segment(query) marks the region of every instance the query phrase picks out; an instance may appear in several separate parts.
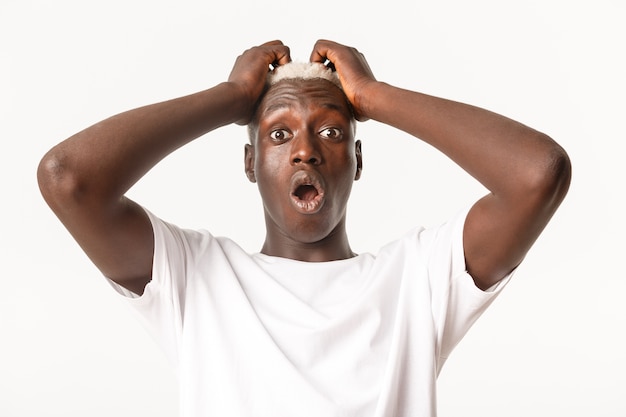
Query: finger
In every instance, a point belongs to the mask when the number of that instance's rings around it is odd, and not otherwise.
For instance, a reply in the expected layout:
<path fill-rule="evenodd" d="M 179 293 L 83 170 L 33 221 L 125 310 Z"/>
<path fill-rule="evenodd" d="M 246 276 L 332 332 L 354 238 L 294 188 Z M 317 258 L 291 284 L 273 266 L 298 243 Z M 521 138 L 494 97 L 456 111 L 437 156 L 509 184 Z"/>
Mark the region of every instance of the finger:
<path fill-rule="evenodd" d="M 328 56 L 332 49 L 334 42 L 326 40 L 318 40 L 314 46 L 313 50 L 310 56 L 310 62 L 316 62 L 324 64 L 327 60 L 331 60 Z"/>
<path fill-rule="evenodd" d="M 273 62 L 274 66 L 278 66 L 286 64 L 290 62 L 291 62 L 290 50 L 288 46 L 283 46 L 283 47 L 275 51 L 275 58 Z"/>
<path fill-rule="evenodd" d="M 269 64 L 271 70 L 278 66 L 286 64 L 291 62 L 290 49 L 289 47 L 285 45 L 279 40 L 274 40 L 260 45 L 260 47 L 268 52 L 270 61 Z"/>

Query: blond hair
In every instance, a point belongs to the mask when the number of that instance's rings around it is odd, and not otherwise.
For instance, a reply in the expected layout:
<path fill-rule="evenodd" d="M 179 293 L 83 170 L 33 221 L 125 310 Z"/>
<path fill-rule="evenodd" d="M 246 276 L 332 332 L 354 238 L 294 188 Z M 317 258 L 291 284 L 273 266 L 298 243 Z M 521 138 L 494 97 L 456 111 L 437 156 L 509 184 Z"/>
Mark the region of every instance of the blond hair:
<path fill-rule="evenodd" d="M 322 79 L 328 80 L 341 89 L 341 84 L 338 75 L 324 64 L 316 62 L 290 62 L 288 63 L 277 67 L 268 73 L 268 85 L 273 85 L 282 80 L 289 79 L 301 80 Z"/>

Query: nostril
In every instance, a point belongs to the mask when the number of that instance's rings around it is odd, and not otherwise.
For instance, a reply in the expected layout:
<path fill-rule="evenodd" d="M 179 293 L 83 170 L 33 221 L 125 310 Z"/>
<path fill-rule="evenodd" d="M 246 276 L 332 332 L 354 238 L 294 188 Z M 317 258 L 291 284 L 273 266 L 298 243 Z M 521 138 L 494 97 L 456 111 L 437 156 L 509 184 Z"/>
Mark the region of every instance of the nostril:
<path fill-rule="evenodd" d="M 299 141 L 294 141 L 291 154 L 291 164 L 303 164 L 318 165 L 321 163 L 322 159 L 321 155 L 317 149 L 311 144 L 301 140 Z"/>
<path fill-rule="evenodd" d="M 302 160 L 304 159 L 299 158 L 295 157 L 297 158 L 293 158 L 293 163 L 298 164 L 305 162 L 309 164 L 315 165 L 319 163 L 319 159 L 316 157 L 311 157 L 305 161 Z"/>

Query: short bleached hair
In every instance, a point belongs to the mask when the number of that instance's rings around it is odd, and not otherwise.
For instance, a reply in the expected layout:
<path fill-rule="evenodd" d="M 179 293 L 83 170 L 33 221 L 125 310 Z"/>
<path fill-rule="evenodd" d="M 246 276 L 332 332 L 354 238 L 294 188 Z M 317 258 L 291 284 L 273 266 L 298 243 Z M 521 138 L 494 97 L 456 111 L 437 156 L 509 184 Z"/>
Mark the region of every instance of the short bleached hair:
<path fill-rule="evenodd" d="M 332 71 L 332 69 L 321 63 L 315 62 L 291 62 L 277 67 L 268 73 L 268 77 L 267 82 L 269 86 L 273 85 L 282 80 L 301 80 L 324 79 L 331 82 L 341 89 L 341 84 L 336 72 Z"/>

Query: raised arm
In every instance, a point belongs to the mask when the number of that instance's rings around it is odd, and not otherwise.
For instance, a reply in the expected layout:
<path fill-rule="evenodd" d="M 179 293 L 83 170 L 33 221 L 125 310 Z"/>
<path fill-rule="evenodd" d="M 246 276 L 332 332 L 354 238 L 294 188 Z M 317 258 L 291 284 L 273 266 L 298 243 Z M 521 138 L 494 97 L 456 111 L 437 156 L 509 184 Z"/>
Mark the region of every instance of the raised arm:
<path fill-rule="evenodd" d="M 467 269 L 480 289 L 485 289 L 496 283 L 517 266 L 545 227 L 563 199 L 569 187 L 571 168 L 567 154 L 556 142 L 544 134 L 505 117 L 477 107 L 398 88 L 385 83 L 376 81 L 363 56 L 357 50 L 328 41 L 318 41 L 311 56 L 312 61 L 323 62 L 327 59 L 332 62 L 359 120 L 373 119 L 400 129 L 436 147 L 484 185 L 491 192 L 475 203 L 469 213 L 464 227 L 464 246 Z"/>
<path fill-rule="evenodd" d="M 144 211 L 135 203 L 124 197 L 125 192 L 161 159 L 179 147 L 212 130 L 230 123 L 247 124 L 256 101 L 262 92 L 270 63 L 283 64 L 290 60 L 288 48 L 277 40 L 248 50 L 237 59 L 228 81 L 207 90 L 190 95 L 124 112 L 102 121 L 78 133 L 54 147 L 43 157 L 38 170 L 38 179 L 41 191 L 48 204 L 90 258 L 105 276 L 137 294 L 142 294 L 145 286 L 151 278 L 153 243 L 152 229 Z"/>

